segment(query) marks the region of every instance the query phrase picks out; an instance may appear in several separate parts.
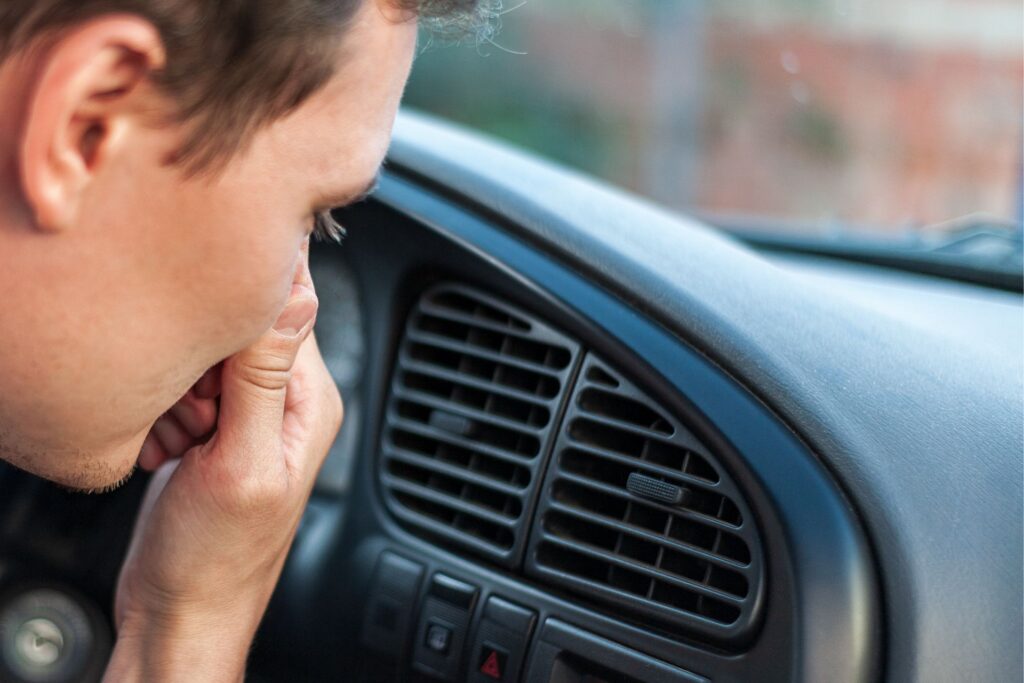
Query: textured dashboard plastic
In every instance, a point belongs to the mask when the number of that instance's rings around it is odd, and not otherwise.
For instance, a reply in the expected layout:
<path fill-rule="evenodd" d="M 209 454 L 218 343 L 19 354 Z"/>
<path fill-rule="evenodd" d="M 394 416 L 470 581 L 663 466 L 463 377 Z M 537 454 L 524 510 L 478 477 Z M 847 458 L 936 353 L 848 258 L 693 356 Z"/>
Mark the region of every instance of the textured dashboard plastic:
<path fill-rule="evenodd" d="M 586 276 L 696 348 L 746 384 L 803 437 L 842 484 L 865 521 L 875 548 L 887 602 L 885 629 L 886 676 L 899 681 L 1018 679 L 1022 666 L 1022 458 L 1022 347 L 1017 344 L 993 345 L 983 330 L 950 315 L 926 326 L 795 277 L 744 248 L 690 220 L 674 216 L 620 192 L 480 138 L 422 118 L 406 115 L 397 128 L 390 161 L 497 221 L 524 242 L 555 257 L 565 267 Z M 807 646 L 825 651 L 835 645 L 810 632 Z M 1020 325 L 1019 296 L 1016 309 L 1002 315 L 1006 325 Z"/>

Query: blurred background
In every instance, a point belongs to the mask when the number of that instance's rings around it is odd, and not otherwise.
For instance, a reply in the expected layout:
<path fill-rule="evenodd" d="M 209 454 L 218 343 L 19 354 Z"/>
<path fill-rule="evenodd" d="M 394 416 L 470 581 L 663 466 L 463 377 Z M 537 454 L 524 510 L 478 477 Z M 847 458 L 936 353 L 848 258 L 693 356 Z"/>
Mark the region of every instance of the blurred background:
<path fill-rule="evenodd" d="M 529 0 L 506 0 L 502 29 L 492 44 L 439 46 L 425 36 L 407 93 L 407 105 L 478 129 L 630 189 L 670 207 L 748 229 L 803 234 L 865 234 L 889 236 L 955 232 L 965 227 L 1020 232 L 1022 213 L 1022 108 L 1024 101 L 1024 3 L 1017 0 Z"/>

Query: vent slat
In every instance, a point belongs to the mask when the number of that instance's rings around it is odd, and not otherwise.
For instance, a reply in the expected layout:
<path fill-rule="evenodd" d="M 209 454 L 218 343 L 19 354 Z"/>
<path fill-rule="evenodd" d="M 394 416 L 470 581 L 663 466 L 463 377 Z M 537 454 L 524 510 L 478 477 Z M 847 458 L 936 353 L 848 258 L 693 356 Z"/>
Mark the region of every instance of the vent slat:
<path fill-rule="evenodd" d="M 451 400 L 445 400 L 429 393 L 406 387 L 397 387 L 394 392 L 395 396 L 419 403 L 442 412 L 461 416 L 508 430 L 517 434 L 531 438 L 537 438 L 537 430 L 533 429 L 528 425 L 503 418 L 490 413 L 473 408 L 469 405 Z"/>
<path fill-rule="evenodd" d="M 450 310 L 471 314 L 476 319 L 486 319 L 514 329 L 526 331 L 531 330 L 532 326 L 529 321 L 519 317 L 517 313 L 492 300 L 486 302 L 478 295 L 473 295 L 465 291 L 459 292 L 455 288 L 447 287 L 431 291 L 420 300 L 420 308 L 435 306 L 441 309 Z"/>
<path fill-rule="evenodd" d="M 388 418 L 396 429 L 398 428 L 452 445 L 477 451 L 481 454 L 497 459 L 510 464 L 521 465 L 530 460 L 520 455 L 476 441 L 472 439 L 458 436 L 449 432 L 434 427 L 430 425 L 403 418 L 394 414 L 389 414 Z"/>
<path fill-rule="evenodd" d="M 434 316 L 447 319 L 456 322 L 493 331 L 502 334 L 513 335 L 525 340 L 533 341 L 530 335 L 530 330 L 501 324 L 482 317 L 465 313 L 424 300 L 420 303 L 419 310 Z"/>
<path fill-rule="evenodd" d="M 380 476 L 386 504 L 404 524 L 435 539 L 482 555 L 511 568 L 518 564 L 526 541 L 536 487 L 541 476 L 542 455 L 549 452 L 557 415 L 579 354 L 578 344 L 535 318 L 487 294 L 460 285 L 446 284 L 431 288 L 421 296 L 408 316 L 394 367 L 381 442 Z"/>
<path fill-rule="evenodd" d="M 395 446 L 389 443 L 385 452 L 387 457 L 408 462 L 428 470 L 454 478 L 468 483 L 485 487 L 502 494 L 512 496 L 519 496 L 524 492 L 525 486 L 512 486 L 502 481 L 491 478 L 477 471 L 454 465 L 404 449 Z"/>
<path fill-rule="evenodd" d="M 654 580 L 690 590 L 696 593 L 717 599 L 729 603 L 741 604 L 743 600 L 732 594 L 715 589 L 709 586 L 662 571 L 649 565 L 628 559 L 622 556 L 599 549 L 582 542 L 572 541 L 556 536 L 547 536 L 544 542 L 569 549 L 587 556 L 633 572 Z"/>
<path fill-rule="evenodd" d="M 455 404 L 444 405 L 423 396 L 411 396 L 395 391 L 394 396 L 396 410 L 400 416 L 426 424 L 448 433 L 482 442 L 527 460 L 535 458 L 540 451 L 540 440 L 539 435 L 504 427 L 489 421 L 472 419 Z"/>
<path fill-rule="evenodd" d="M 549 508 L 600 525 L 617 532 L 628 534 L 659 545 L 682 552 L 691 554 L 695 557 L 731 570 L 744 570 L 749 565 L 718 554 L 707 551 L 697 546 L 685 543 L 606 516 L 598 512 L 581 510 L 573 506 L 558 502 L 552 501 Z"/>
<path fill-rule="evenodd" d="M 393 489 L 417 496 L 435 503 L 484 520 L 496 525 L 511 528 L 515 523 L 515 518 L 500 514 L 485 507 L 464 501 L 458 498 L 440 493 L 430 488 L 412 482 L 408 480 L 385 473 L 382 477 L 385 484 Z"/>
<path fill-rule="evenodd" d="M 637 500 L 633 495 L 623 488 L 612 486 L 586 477 L 564 472 L 559 475 L 560 479 L 578 484 L 592 489 L 603 494 L 627 501 Z M 720 529 L 735 532 L 740 528 L 711 516 L 706 515 L 683 508 L 672 509 L 667 506 L 651 501 L 644 501 L 645 505 L 665 511 L 670 510 L 672 514 Z"/>
<path fill-rule="evenodd" d="M 566 368 L 573 357 L 565 348 L 551 344 L 544 340 L 536 340 L 515 332 L 494 330 L 482 325 L 464 323 L 445 317 L 439 317 L 421 310 L 414 315 L 411 329 L 424 332 L 505 356 L 519 359 L 557 371 Z"/>
<path fill-rule="evenodd" d="M 516 429 L 523 425 L 534 430 L 547 424 L 550 420 L 550 412 L 548 406 L 544 403 L 513 398 L 503 393 L 473 386 L 469 383 L 448 379 L 433 373 L 425 373 L 409 367 L 404 367 L 399 379 L 401 385 L 407 389 L 426 393 L 451 402 L 481 411 L 487 415 L 506 420 Z"/>
<path fill-rule="evenodd" d="M 712 467 L 702 449 L 696 450 L 688 443 L 684 445 L 672 442 L 662 438 L 650 438 L 636 431 L 617 428 L 606 421 L 586 414 L 569 422 L 568 435 L 574 442 L 590 445 L 600 450 L 619 454 L 634 461 L 649 462 L 687 473 L 714 484 L 719 481 L 720 476 L 716 469 Z M 686 433 L 680 428 L 680 434 Z"/>
<path fill-rule="evenodd" d="M 527 558 L 527 573 L 585 596 L 635 613 L 646 624 L 651 618 L 716 639 L 737 638 L 754 623 L 762 589 L 763 575 L 759 539 L 743 498 L 711 449 L 682 421 L 615 370 L 591 354 L 585 358 L 570 400 L 543 486 Z M 656 499 L 629 485 L 639 475 L 676 493 L 672 498 Z"/>
<path fill-rule="evenodd" d="M 601 597 L 607 597 L 607 601 L 623 609 L 641 610 L 644 614 L 644 626 L 650 626 L 651 619 L 674 622 L 679 620 L 682 612 L 686 614 L 687 626 L 712 630 L 735 624 L 742 613 L 740 605 L 726 603 L 674 586 L 653 581 L 644 576 L 628 575 L 628 570 L 619 570 L 620 574 L 600 589 Z M 593 598 L 595 578 L 594 571 L 607 573 L 607 565 L 577 552 L 573 548 L 549 545 L 546 541 L 538 545 L 538 564 L 541 576 Z M 615 613 L 621 618 L 621 610 Z"/>
<path fill-rule="evenodd" d="M 624 466 L 645 470 L 646 472 L 672 479 L 674 482 L 689 486 L 693 486 L 712 491 L 718 488 L 717 484 L 682 471 L 660 465 L 646 460 L 642 460 L 623 455 L 611 450 L 601 449 L 589 444 L 578 442 L 570 439 L 571 448 L 616 462 Z"/>
<path fill-rule="evenodd" d="M 435 346 L 461 354 L 507 365 L 557 379 L 558 375 L 557 371 L 547 366 L 496 352 L 477 346 L 420 330 L 409 329 L 407 333 L 408 339 L 428 345 Z"/>
<path fill-rule="evenodd" d="M 523 391 L 492 381 L 484 380 L 465 373 L 456 372 L 436 364 L 403 357 L 402 362 L 403 367 L 408 370 L 430 375 L 479 390 L 491 392 L 539 406 L 544 407 L 548 405 L 549 401 L 532 393 Z"/>
<path fill-rule="evenodd" d="M 620 420 L 610 416 L 601 414 L 587 412 L 587 420 L 607 426 L 611 428 L 631 433 L 641 438 L 648 438 L 658 440 L 664 440 L 666 436 L 672 436 L 661 432 L 643 427 L 626 420 Z"/>
<path fill-rule="evenodd" d="M 492 552 L 496 545 L 503 548 L 509 548 L 512 543 L 512 534 L 505 528 L 500 528 L 499 536 L 504 531 L 504 538 L 496 543 L 494 534 L 481 535 L 465 531 L 453 525 L 451 520 L 443 521 L 429 517 L 404 505 L 395 507 L 394 512 L 398 518 L 408 522 L 435 535 L 452 537 L 461 545 L 480 552 Z"/>

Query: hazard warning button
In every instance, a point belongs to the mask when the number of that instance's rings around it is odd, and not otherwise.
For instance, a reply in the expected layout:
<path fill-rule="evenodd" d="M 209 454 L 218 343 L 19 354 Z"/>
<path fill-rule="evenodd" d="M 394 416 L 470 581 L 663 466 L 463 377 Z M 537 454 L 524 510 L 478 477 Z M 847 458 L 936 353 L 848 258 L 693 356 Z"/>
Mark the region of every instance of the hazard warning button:
<path fill-rule="evenodd" d="M 505 674 L 508 657 L 508 653 L 502 649 L 495 646 L 490 643 L 484 643 L 480 648 L 478 669 L 480 673 L 487 677 L 497 681 L 503 681 Z"/>
<path fill-rule="evenodd" d="M 513 603 L 495 595 L 486 598 L 482 617 L 476 630 L 470 653 L 471 659 L 468 664 L 467 683 L 493 683 L 497 681 L 512 683 L 520 680 L 526 654 L 537 616 L 535 611 Z"/>

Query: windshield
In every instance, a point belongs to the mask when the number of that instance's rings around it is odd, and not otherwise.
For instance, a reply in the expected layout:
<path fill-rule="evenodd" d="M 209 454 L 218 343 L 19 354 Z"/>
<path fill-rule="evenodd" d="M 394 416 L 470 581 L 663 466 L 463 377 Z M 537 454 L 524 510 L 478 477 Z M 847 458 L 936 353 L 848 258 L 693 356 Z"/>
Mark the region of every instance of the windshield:
<path fill-rule="evenodd" d="M 976 235 L 1001 238 L 1020 231 L 1022 208 L 1022 111 L 1024 71 L 1021 0 L 530 0 L 503 13 L 503 26 L 493 43 L 443 47 L 424 45 L 406 95 L 409 105 L 485 131 L 729 229 L 813 236 L 869 236 L 895 243 L 927 239 L 937 251 Z"/>

